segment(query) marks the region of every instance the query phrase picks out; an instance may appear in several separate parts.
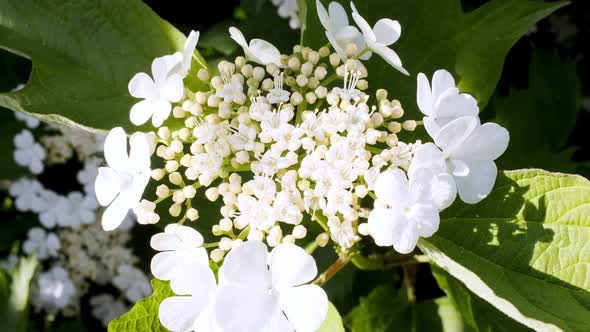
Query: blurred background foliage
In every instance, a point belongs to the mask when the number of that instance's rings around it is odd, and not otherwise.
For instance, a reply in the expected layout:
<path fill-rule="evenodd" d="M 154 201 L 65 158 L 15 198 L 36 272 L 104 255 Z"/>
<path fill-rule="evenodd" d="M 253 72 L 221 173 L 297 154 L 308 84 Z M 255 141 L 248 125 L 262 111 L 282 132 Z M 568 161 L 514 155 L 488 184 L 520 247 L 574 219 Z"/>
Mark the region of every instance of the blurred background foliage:
<path fill-rule="evenodd" d="M 590 178 L 590 49 L 587 45 L 590 34 L 590 1 L 573 0 L 570 4 L 539 23 L 512 47 L 506 59 L 499 83 L 490 101 L 481 114 L 483 120 L 498 122 L 511 132 L 511 141 L 508 151 L 498 162 L 499 169 L 513 169 L 534 167 L 556 172 L 577 173 Z M 359 270 L 349 265 L 325 285 L 330 298 L 344 318 L 347 326 L 354 331 L 391 331 L 398 325 L 396 318 L 412 316 L 414 322 L 428 320 L 425 308 L 435 306 L 439 314 L 457 318 L 448 320 L 461 326 L 465 323 L 473 330 L 500 330 L 510 326 L 509 331 L 522 329 L 499 312 L 470 292 L 444 271 L 436 268 L 434 275 L 445 291 L 463 295 L 458 298 L 441 298 L 444 294 L 435 281 L 429 265 L 419 264 L 415 269 L 417 287 L 414 295 L 419 305 L 409 305 L 408 295 L 399 291 L 401 280 L 397 267 L 393 266 L 387 272 Z M 185 33 L 191 30 L 201 30 L 199 50 L 212 68 L 222 59 L 241 52 L 227 34 L 228 27 L 233 25 L 241 28 L 247 38 L 263 38 L 275 44 L 282 52 L 288 52 L 294 41 L 299 40 L 299 32 L 289 28 L 287 20 L 279 17 L 270 0 L 228 0 L 207 2 L 206 8 L 192 8 L 196 1 L 173 1 L 145 0 L 147 4 L 159 15 Z M 22 240 L 34 221 L 25 214 L 17 213 L 5 191 L 7 185 L 0 181 L 0 257 L 8 255 L 16 240 Z M 6 92 L 25 82 L 30 74 L 30 61 L 0 49 L 0 92 Z M 1 179 L 13 178 L 19 175 L 11 156 L 13 150 L 12 137 L 20 129 L 11 112 L 2 111 L 0 115 L 0 151 L 3 156 L 0 166 Z M 61 187 L 68 193 L 76 182 L 68 169 L 77 166 L 65 164 L 47 171 L 41 181 L 49 187 L 56 188 Z M 35 263 L 22 261 L 13 275 L 0 274 L 0 299 L 8 299 L 11 285 L 16 279 L 21 285 L 31 279 L 27 270 Z M 134 228 L 134 238 L 136 253 L 147 266 L 153 253 L 147 246 L 150 235 L 157 231 L 156 227 Z M 34 323 L 29 325 L 43 331 L 94 331 L 100 324 L 82 324 L 79 320 L 58 322 L 50 326 Z M 317 250 L 319 271 L 330 265 L 336 257 L 330 247 Z M 462 0 L 461 5 L 467 13 L 488 2 L 485 0 Z M 388 321 L 382 321 L 379 315 L 380 310 L 393 307 L 397 308 Z M 8 315 L 23 314 L 7 311 L 7 301 L 0 304 L 0 322 Z M 450 301 L 462 311 L 462 321 L 450 305 Z M 82 321 L 92 321 L 91 315 L 83 314 Z M 209 206 L 206 211 L 217 213 L 214 206 Z M 378 256 L 379 248 L 369 248 Z M 439 328 L 453 330 L 449 326 Z"/>

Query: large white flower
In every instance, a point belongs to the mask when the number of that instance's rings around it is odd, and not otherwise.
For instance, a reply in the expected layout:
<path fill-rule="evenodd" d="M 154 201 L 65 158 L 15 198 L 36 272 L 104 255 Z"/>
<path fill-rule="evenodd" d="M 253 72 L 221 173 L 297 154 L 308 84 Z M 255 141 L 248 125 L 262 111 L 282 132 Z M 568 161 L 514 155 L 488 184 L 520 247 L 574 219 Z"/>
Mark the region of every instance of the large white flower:
<path fill-rule="evenodd" d="M 160 127 L 164 121 L 169 117 L 172 107 L 171 103 L 180 101 L 184 93 L 184 87 L 182 77 L 179 73 L 174 73 L 170 74 L 166 58 L 155 58 L 151 67 L 153 79 L 147 74 L 142 72 L 135 75 L 128 84 L 129 93 L 136 98 L 143 98 L 144 100 L 137 103 L 131 108 L 130 115 L 131 122 L 135 125 L 142 125 L 152 118 L 152 124 L 156 127 Z"/>
<path fill-rule="evenodd" d="M 327 295 L 319 286 L 306 284 L 316 276 L 317 268 L 314 259 L 302 249 L 292 244 L 282 244 L 275 247 L 269 256 L 266 245 L 258 241 L 248 241 L 230 252 L 226 257 L 223 265 L 219 271 L 219 287 L 214 312 L 217 324 L 223 331 L 286 331 L 309 332 L 316 331 L 325 319 L 328 307 Z"/>
<path fill-rule="evenodd" d="M 163 233 L 155 234 L 151 239 L 150 244 L 152 248 L 160 252 L 154 256 L 151 262 L 151 271 L 154 276 L 161 280 L 170 280 L 173 285 L 175 282 L 175 277 L 183 274 L 182 269 L 191 263 L 199 263 L 208 267 L 208 258 L 206 250 L 200 246 L 203 244 L 203 238 L 200 233 L 191 227 L 175 224 L 168 224 Z"/>
<path fill-rule="evenodd" d="M 199 263 L 193 262 L 184 266 L 182 273 L 175 277 L 175 283 L 171 284 L 171 288 L 174 293 L 182 296 L 175 296 L 167 298 L 160 304 L 158 315 L 161 323 L 168 329 L 174 332 L 199 331 L 216 331 L 216 329 L 207 328 L 205 329 L 201 328 L 204 323 L 213 324 L 210 319 L 217 288 L 215 277 L 209 266 Z"/>
<path fill-rule="evenodd" d="M 119 226 L 125 217 L 129 210 L 137 206 L 150 178 L 150 147 L 146 135 L 142 133 L 136 133 L 129 139 L 130 150 L 127 154 L 127 141 L 125 131 L 118 126 L 110 131 L 105 141 L 104 155 L 109 167 L 100 167 L 95 183 L 96 198 L 101 206 L 108 206 L 102 217 L 102 225 L 105 230 L 113 230 Z"/>
<path fill-rule="evenodd" d="M 424 125 L 431 137 L 434 137 L 442 127 L 451 121 L 461 116 L 478 116 L 479 110 L 476 99 L 468 94 L 461 94 L 456 86 L 453 76 L 446 70 L 439 70 L 434 73 L 431 86 L 426 76 L 422 73 L 419 74 L 417 80 L 417 100 L 418 106 L 422 113 L 426 115 L 424 119 Z"/>
<path fill-rule="evenodd" d="M 349 25 L 348 15 L 343 7 L 339 3 L 335 2 L 330 3 L 327 11 L 326 9 L 319 0 L 316 0 L 316 8 L 320 21 L 325 29 L 326 36 L 334 49 L 344 62 L 347 58 L 346 47 L 352 43 L 356 44 L 359 53 L 362 52 L 366 45 L 361 34 L 356 27 Z M 372 52 L 367 52 L 359 58 L 366 60 L 370 58 Z"/>
<path fill-rule="evenodd" d="M 200 35 L 198 31 L 191 31 L 184 44 L 183 52 L 177 52 L 171 55 L 164 56 L 163 59 L 165 59 L 167 66 L 169 70 L 168 75 L 179 74 L 183 79 L 187 75 L 190 69 L 191 63 L 192 58 Z"/>
<path fill-rule="evenodd" d="M 352 15 L 354 20 L 362 32 L 366 44 L 368 48 L 382 57 L 387 62 L 396 69 L 406 75 L 410 74 L 404 69 L 400 58 L 393 50 L 388 47 L 396 42 L 401 35 L 401 26 L 398 21 L 387 19 L 381 19 L 371 28 L 367 21 L 359 14 L 353 2 L 350 3 L 353 11 Z"/>
<path fill-rule="evenodd" d="M 431 183 L 434 175 L 430 169 L 423 168 L 412 174 L 409 180 L 401 169 L 388 170 L 380 174 L 375 184 L 375 194 L 380 201 L 387 204 L 388 208 L 377 207 L 370 213 L 368 221 L 370 233 L 378 246 L 393 246 L 395 250 L 403 254 L 407 254 L 413 251 L 419 238 L 432 236 L 438 229 L 440 219 L 438 209 L 432 199 Z"/>
<path fill-rule="evenodd" d="M 234 27 L 230 27 L 229 30 L 231 38 L 242 47 L 247 58 L 250 60 L 263 65 L 271 64 L 272 63 L 278 66 L 282 66 L 280 59 L 281 55 L 279 50 L 273 45 L 265 40 L 257 39 L 252 39 L 249 44 L 247 42 L 242 32 L 238 29 Z"/>
<path fill-rule="evenodd" d="M 432 167 L 432 165 L 440 165 L 443 161 L 448 168 L 448 172 L 452 174 L 456 183 L 459 196 L 464 202 L 472 204 L 479 202 L 491 192 L 497 176 L 497 169 L 494 161 L 501 156 L 508 147 L 509 139 L 509 134 L 506 129 L 494 123 L 488 123 L 481 125 L 478 117 L 470 116 L 464 116 L 456 119 L 441 128 L 434 138 L 435 143 L 443 151 L 439 150 L 431 144 L 421 149 L 428 149 L 423 152 L 426 156 L 412 161 L 413 167 Z"/>

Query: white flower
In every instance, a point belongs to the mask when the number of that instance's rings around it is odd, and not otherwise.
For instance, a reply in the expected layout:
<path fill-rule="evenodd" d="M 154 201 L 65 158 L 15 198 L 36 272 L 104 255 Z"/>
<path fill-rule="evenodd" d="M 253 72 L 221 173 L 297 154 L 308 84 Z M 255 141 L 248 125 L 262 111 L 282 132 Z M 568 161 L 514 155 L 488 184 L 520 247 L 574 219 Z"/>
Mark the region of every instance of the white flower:
<path fill-rule="evenodd" d="M 101 294 L 90 298 L 89 302 L 92 307 L 92 313 L 94 317 L 101 321 L 104 327 L 108 326 L 109 322 L 117 318 L 123 314 L 128 310 L 124 303 L 118 300 L 115 300 L 113 296 L 109 294 Z"/>
<path fill-rule="evenodd" d="M 219 285 L 214 312 L 217 324 L 223 331 L 283 331 L 312 332 L 318 329 L 326 317 L 328 302 L 326 294 L 319 286 L 305 284 L 313 280 L 317 273 L 317 268 L 314 259 L 302 249 L 292 244 L 279 244 L 269 255 L 265 245 L 258 241 L 249 241 L 229 252 L 219 272 Z"/>
<path fill-rule="evenodd" d="M 156 204 L 150 201 L 143 199 L 133 210 L 137 218 L 137 222 L 141 224 L 153 224 L 157 223 L 160 219 L 159 215 L 153 211 L 156 209 Z"/>
<path fill-rule="evenodd" d="M 218 125 L 213 123 L 204 122 L 198 126 L 193 129 L 193 136 L 196 137 L 196 144 L 203 144 L 215 141 L 217 135 Z"/>
<path fill-rule="evenodd" d="M 366 95 L 355 87 L 356 86 L 361 76 L 361 71 L 349 71 L 347 70 L 344 75 L 344 87 L 342 88 L 337 87 L 333 88 L 333 92 L 339 96 L 341 100 L 357 102 Z"/>
<path fill-rule="evenodd" d="M 234 102 L 240 104 L 247 98 L 243 92 L 243 81 L 237 76 L 232 77 L 231 73 L 223 72 L 222 77 L 224 85 L 217 90 L 215 95 L 223 100 L 224 102 L 229 103 Z"/>
<path fill-rule="evenodd" d="M 442 152 L 431 144 L 425 144 L 425 156 L 412 161 L 412 167 L 431 167 L 445 163 L 449 173 L 453 176 L 456 183 L 459 196 L 464 202 L 472 204 L 479 202 L 491 192 L 497 176 L 497 169 L 494 161 L 501 156 L 508 147 L 509 139 L 509 134 L 506 129 L 494 123 L 488 123 L 481 125 L 478 117 L 470 116 L 464 116 L 452 121 L 440 129 L 433 139 Z"/>
<path fill-rule="evenodd" d="M 257 132 L 256 129 L 240 122 L 237 132 L 235 129 L 231 128 L 234 133 L 228 138 L 234 150 L 239 151 L 239 150 L 252 151 L 254 150 L 255 140 L 257 136 Z"/>
<path fill-rule="evenodd" d="M 183 52 L 177 52 L 171 55 L 166 56 L 162 57 L 164 58 L 167 64 L 167 68 L 169 69 L 168 76 L 175 74 L 179 74 L 182 78 L 186 77 L 190 69 L 191 63 L 192 58 L 200 35 L 198 31 L 191 31 L 184 44 Z"/>
<path fill-rule="evenodd" d="M 40 120 L 37 119 L 26 114 L 19 112 L 14 112 L 16 118 L 21 121 L 25 122 L 25 123 L 27 127 L 32 129 L 37 128 L 40 124 Z"/>
<path fill-rule="evenodd" d="M 175 278 L 182 275 L 184 267 L 192 263 L 197 263 L 208 267 L 208 258 L 206 250 L 200 246 L 203 244 L 203 238 L 200 233 L 191 227 L 175 224 L 168 224 L 163 233 L 155 234 L 151 239 L 150 244 L 153 249 L 161 252 L 154 256 L 151 262 L 151 271 L 154 276 L 161 280 L 171 280 L 171 284 L 175 284 Z"/>
<path fill-rule="evenodd" d="M 290 94 L 288 91 L 284 90 L 283 91 L 284 77 L 283 73 L 279 73 L 281 74 L 275 76 L 273 82 L 273 89 L 271 89 L 267 95 L 268 102 L 272 104 L 277 104 L 281 103 L 288 102 Z"/>
<path fill-rule="evenodd" d="M 7 271 L 11 270 L 17 266 L 19 259 L 17 255 L 11 254 L 4 258 L 5 259 L 0 260 L 0 269 Z"/>
<path fill-rule="evenodd" d="M 98 169 L 101 163 L 102 163 L 102 159 L 95 157 L 91 157 L 86 160 L 84 164 L 84 168 L 79 171 L 76 177 L 79 183 L 83 185 L 84 191 L 87 195 L 93 193 L 95 189 L 94 188 L 95 181 L 98 174 Z"/>
<path fill-rule="evenodd" d="M 380 246 L 393 246 L 395 250 L 403 254 L 407 254 L 413 251 L 419 238 L 432 236 L 438 229 L 440 219 L 438 208 L 432 201 L 431 182 L 434 175 L 429 169 L 423 168 L 413 173 L 409 181 L 404 172 L 398 169 L 386 171 L 380 174 L 375 184 L 375 194 L 380 201 L 388 205 L 388 208 L 378 207 L 371 211 L 368 221 L 371 236 L 374 238 L 376 244 Z"/>
<path fill-rule="evenodd" d="M 240 211 L 240 215 L 236 219 L 236 225 L 242 228 L 250 224 L 251 229 L 258 230 L 268 230 L 274 225 L 277 219 L 276 216 L 275 211 L 269 203 L 241 193 L 237 198 L 237 206 Z M 254 236 L 255 232 L 250 232 L 250 235 Z"/>
<path fill-rule="evenodd" d="M 31 211 L 39 213 L 45 210 L 48 206 L 43 194 L 45 190 L 39 181 L 23 178 L 13 182 L 9 189 L 9 194 L 15 198 L 14 204 L 17 210 L 24 212 Z"/>
<path fill-rule="evenodd" d="M 27 254 L 31 255 L 31 254 L 35 253 L 40 260 L 44 260 L 49 257 L 57 257 L 60 246 L 60 241 L 56 234 L 52 233 L 47 233 L 41 227 L 35 227 L 30 229 L 28 233 L 28 237 L 23 244 L 23 251 Z"/>
<path fill-rule="evenodd" d="M 128 84 L 129 93 L 136 98 L 143 98 L 144 100 L 137 103 L 131 108 L 130 115 L 131 122 L 135 125 L 141 125 L 147 122 L 151 116 L 153 126 L 160 127 L 169 116 L 172 108 L 171 103 L 179 102 L 183 96 L 184 92 L 184 88 L 181 74 L 175 73 L 169 74 L 169 68 L 167 67 L 166 60 L 162 58 L 156 58 L 152 63 L 152 71 L 153 79 L 147 74 L 142 72 L 135 75 Z"/>
<path fill-rule="evenodd" d="M 344 8 L 339 3 L 335 2 L 330 3 L 327 11 L 326 9 L 319 0 L 316 0 L 317 13 L 322 24 L 325 29 L 325 33 L 330 43 L 334 49 L 340 56 L 343 61 L 347 60 L 346 47 L 350 44 L 356 44 L 358 49 L 358 53 L 362 52 L 365 47 L 365 43 L 358 29 L 350 25 L 349 24 L 348 16 Z M 372 52 L 367 52 L 361 56 L 360 59 L 366 60 L 370 58 Z"/>
<path fill-rule="evenodd" d="M 96 197 L 101 206 L 108 206 L 102 217 L 102 225 L 105 230 L 112 230 L 118 227 L 126 216 L 127 212 L 138 204 L 151 175 L 150 164 L 150 146 L 144 133 L 136 133 L 129 139 L 130 151 L 128 155 L 127 150 L 127 142 L 126 135 L 123 129 L 119 127 L 111 130 L 105 141 L 105 159 L 110 167 L 101 167 L 95 183 Z"/>
<path fill-rule="evenodd" d="M 13 154 L 13 157 L 16 163 L 21 166 L 26 167 L 34 174 L 39 174 L 43 172 L 44 166 L 42 161 L 45 159 L 45 151 L 41 145 L 35 142 L 35 140 L 32 134 L 29 130 L 24 129 L 20 133 L 16 134 L 13 141 L 15 146 L 15 150 Z"/>
<path fill-rule="evenodd" d="M 148 296 L 152 291 L 149 281 L 144 273 L 140 270 L 130 265 L 125 264 L 120 266 L 118 269 L 117 274 L 112 281 L 115 286 L 124 293 L 127 298 L 128 299 L 133 302 L 137 302 L 144 297 Z"/>
<path fill-rule="evenodd" d="M 242 47 L 247 58 L 257 63 L 264 65 L 270 64 L 272 63 L 280 67 L 282 66 L 280 59 L 281 55 L 278 49 L 273 45 L 265 40 L 257 39 L 252 39 L 249 44 L 247 42 L 244 36 L 240 30 L 234 27 L 230 27 L 229 30 L 231 38 Z"/>
<path fill-rule="evenodd" d="M 289 24 L 290 28 L 295 30 L 300 28 L 299 12 L 297 0 L 272 0 L 273 4 L 278 7 L 278 15 L 283 18 L 289 18 Z"/>
<path fill-rule="evenodd" d="M 276 220 L 295 225 L 300 224 L 303 218 L 303 215 L 297 206 L 293 202 L 291 195 L 287 192 L 283 191 L 277 194 L 275 199 L 273 203 L 273 206 L 275 213 Z"/>
<path fill-rule="evenodd" d="M 166 298 L 161 302 L 158 313 L 160 321 L 164 327 L 174 332 L 201 331 L 219 331 L 211 325 L 215 324 L 210 319 L 213 303 L 217 287 L 214 274 L 207 264 L 202 264 L 193 262 L 186 265 L 183 269 L 182 273 L 175 277 L 175 283 L 170 285 L 173 292 L 181 296 L 174 296 Z"/>
<path fill-rule="evenodd" d="M 477 100 L 468 94 L 460 94 L 458 89 L 455 84 L 455 80 L 449 72 L 445 70 L 439 70 L 434 73 L 432 80 L 432 88 L 430 85 L 427 77 L 422 73 L 418 74 L 417 83 L 417 100 L 418 106 L 422 113 L 426 115 L 424 119 L 424 125 L 431 137 L 434 137 L 442 127 L 460 116 L 477 116 L 479 112 Z"/>
<path fill-rule="evenodd" d="M 70 304 L 76 293 L 76 290 L 72 281 L 69 276 L 68 272 L 63 268 L 59 266 L 54 266 L 48 271 L 40 274 L 37 281 L 37 289 L 33 301 L 37 305 L 41 307 L 55 310 L 56 309 L 61 309 Z"/>
<path fill-rule="evenodd" d="M 409 73 L 403 68 L 401 60 L 397 54 L 393 50 L 388 47 L 396 42 L 401 35 L 401 27 L 399 22 L 389 19 L 380 19 L 372 29 L 367 21 L 361 16 L 352 2 L 351 5 L 353 11 L 352 15 L 354 20 L 361 30 L 368 48 L 382 57 L 387 62 L 396 69 L 402 73 L 409 76 Z"/>

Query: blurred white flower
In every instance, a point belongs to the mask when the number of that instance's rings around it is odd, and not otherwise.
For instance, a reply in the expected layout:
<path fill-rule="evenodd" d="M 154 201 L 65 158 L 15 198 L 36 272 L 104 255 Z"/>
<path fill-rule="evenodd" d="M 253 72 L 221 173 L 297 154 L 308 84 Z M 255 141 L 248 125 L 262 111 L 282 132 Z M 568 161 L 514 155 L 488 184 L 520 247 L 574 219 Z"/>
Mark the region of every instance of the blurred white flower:
<path fill-rule="evenodd" d="M 115 300 L 113 296 L 109 294 L 102 294 L 91 297 L 89 302 L 92 307 L 92 313 L 94 317 L 101 321 L 104 327 L 108 326 L 109 322 L 117 318 L 123 314 L 128 310 L 124 303 L 118 300 Z"/>
<path fill-rule="evenodd" d="M 103 206 L 108 206 L 102 217 L 102 225 L 105 230 L 113 230 L 119 226 L 127 214 L 129 210 L 137 206 L 149 181 L 151 172 L 150 167 L 150 147 L 145 134 L 139 132 L 132 135 L 129 141 L 130 149 L 127 153 L 127 139 L 123 128 L 117 127 L 110 131 L 105 141 L 105 158 L 109 166 L 99 168 L 95 184 L 95 191 L 98 202 Z"/>
<path fill-rule="evenodd" d="M 45 158 L 45 151 L 39 143 L 36 143 L 32 134 L 29 130 L 23 129 L 20 133 L 16 134 L 13 141 L 15 146 L 15 150 L 13 154 L 13 157 L 16 163 L 21 166 L 26 167 L 34 174 L 38 174 L 42 173 L 44 168 L 43 161 Z"/>
<path fill-rule="evenodd" d="M 40 120 L 37 119 L 26 114 L 19 112 L 14 112 L 15 116 L 18 120 L 23 121 L 26 125 L 27 127 L 32 129 L 37 128 L 40 124 Z"/>
<path fill-rule="evenodd" d="M 57 235 L 53 233 L 46 233 L 42 228 L 38 227 L 34 227 L 29 230 L 28 234 L 28 238 L 24 241 L 23 246 L 23 250 L 27 255 L 36 254 L 40 260 L 44 260 L 50 257 L 57 257 L 59 248 L 61 247 L 60 241 Z"/>
<path fill-rule="evenodd" d="M 72 281 L 67 271 L 62 266 L 54 266 L 48 271 L 40 274 L 37 280 L 36 290 L 33 297 L 33 302 L 36 306 L 50 310 L 50 311 L 64 308 L 70 304 L 76 294 L 76 290 Z"/>
<path fill-rule="evenodd" d="M 117 275 L 113 278 L 112 283 L 120 290 L 121 290 L 130 301 L 135 302 L 151 294 L 152 290 L 150 283 L 146 275 L 140 270 L 130 265 L 121 265 L 117 271 Z"/>

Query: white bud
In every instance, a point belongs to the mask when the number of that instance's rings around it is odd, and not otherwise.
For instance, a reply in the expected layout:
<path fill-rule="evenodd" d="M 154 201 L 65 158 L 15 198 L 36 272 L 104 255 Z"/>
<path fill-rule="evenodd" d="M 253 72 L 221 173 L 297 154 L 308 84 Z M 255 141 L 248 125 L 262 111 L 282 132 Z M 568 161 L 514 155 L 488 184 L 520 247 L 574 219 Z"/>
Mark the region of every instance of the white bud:
<path fill-rule="evenodd" d="M 405 130 L 410 131 L 414 131 L 416 128 L 417 124 L 415 120 L 407 120 L 402 123 L 402 128 Z"/>
<path fill-rule="evenodd" d="M 263 80 L 265 75 L 265 70 L 261 67 L 255 67 L 252 72 L 252 77 L 259 82 Z"/>
<path fill-rule="evenodd" d="M 291 235 L 286 235 L 284 238 L 283 236 L 282 243 L 290 244 L 294 244 L 296 239 Z"/>
<path fill-rule="evenodd" d="M 186 199 L 182 190 L 178 190 L 173 193 L 172 199 L 175 203 L 180 204 L 184 202 L 185 200 Z"/>
<path fill-rule="evenodd" d="M 329 57 L 329 61 L 332 66 L 335 67 L 339 65 L 341 60 L 340 56 L 336 53 L 332 53 Z"/>
<path fill-rule="evenodd" d="M 310 104 L 314 104 L 316 102 L 317 98 L 317 97 L 313 92 L 309 92 L 305 94 L 305 98 L 307 103 Z"/>
<path fill-rule="evenodd" d="M 229 251 L 232 247 L 232 241 L 230 238 L 224 237 L 219 242 L 219 249 L 226 251 Z"/>
<path fill-rule="evenodd" d="M 199 91 L 195 95 L 195 102 L 196 100 L 198 104 L 202 105 L 206 103 L 208 98 L 207 94 Z"/>
<path fill-rule="evenodd" d="M 308 61 L 301 66 L 301 73 L 306 76 L 308 77 L 313 73 L 313 69 L 314 65 Z"/>
<path fill-rule="evenodd" d="M 355 188 L 355 195 L 360 198 L 364 198 L 368 193 L 368 190 L 366 186 L 362 185 L 357 185 Z"/>
<path fill-rule="evenodd" d="M 183 181 L 182 178 L 181 174 L 177 172 L 174 172 L 168 175 L 170 176 L 168 177 L 170 182 L 176 185 L 181 185 Z"/>
<path fill-rule="evenodd" d="M 266 78 L 262 83 L 261 88 L 266 91 L 270 91 L 274 86 L 274 83 L 272 79 L 270 78 Z"/>
<path fill-rule="evenodd" d="M 210 252 L 211 261 L 212 260 L 217 263 L 221 261 L 223 258 L 225 254 L 226 253 L 222 250 L 218 248 L 215 249 Z"/>
<path fill-rule="evenodd" d="M 296 71 L 298 71 L 301 65 L 300 60 L 296 57 L 291 57 L 288 62 L 288 66 L 293 70 Z"/>
<path fill-rule="evenodd" d="M 180 204 L 173 204 L 169 209 L 169 214 L 173 217 L 177 217 L 180 215 L 182 208 Z"/>
<path fill-rule="evenodd" d="M 308 79 L 305 75 L 301 74 L 296 77 L 296 82 L 299 87 L 305 87 L 308 83 Z"/>
<path fill-rule="evenodd" d="M 386 139 L 386 143 L 389 147 L 393 147 L 397 145 L 398 141 L 398 138 L 396 134 L 389 134 Z"/>
<path fill-rule="evenodd" d="M 298 225 L 293 228 L 292 236 L 296 239 L 304 239 L 307 234 L 307 229 L 302 225 Z"/>
<path fill-rule="evenodd" d="M 303 96 L 298 92 L 294 92 L 293 94 L 292 92 L 290 99 L 290 103 L 295 106 L 300 105 L 303 100 Z"/>
<path fill-rule="evenodd" d="M 179 140 L 176 140 L 172 141 L 169 147 L 173 153 L 179 153 L 183 151 L 183 144 Z"/>
<path fill-rule="evenodd" d="M 243 164 L 247 163 L 250 159 L 249 157 L 249 153 L 246 151 L 238 151 L 236 154 L 236 160 L 239 164 Z"/>
<path fill-rule="evenodd" d="M 224 218 L 220 220 L 219 226 L 222 231 L 227 232 L 231 231 L 233 227 L 233 222 L 228 218 Z"/>
<path fill-rule="evenodd" d="M 203 68 L 201 68 L 197 73 L 197 77 L 202 81 L 208 81 L 210 77 L 210 76 L 207 70 Z"/>
<path fill-rule="evenodd" d="M 247 62 L 247 60 L 242 56 L 237 56 L 234 62 L 236 66 L 236 67 L 240 67 L 240 68 L 244 66 Z"/>
<path fill-rule="evenodd" d="M 170 192 L 168 187 L 166 185 L 162 184 L 156 188 L 156 195 L 160 198 L 166 197 L 168 196 Z"/>
<path fill-rule="evenodd" d="M 151 176 L 154 180 L 159 181 L 165 176 L 165 171 L 162 169 L 155 169 L 151 171 Z"/>
<path fill-rule="evenodd" d="M 167 140 L 170 139 L 170 131 L 168 127 L 160 127 L 157 132 L 159 137 L 163 140 Z"/>
<path fill-rule="evenodd" d="M 329 235 L 326 233 L 322 233 L 318 235 L 315 240 L 319 247 L 325 247 L 328 243 L 329 239 Z"/>
<path fill-rule="evenodd" d="M 186 116 L 186 112 L 181 107 L 177 106 L 175 107 L 174 107 L 172 112 L 174 117 L 177 118 L 182 118 Z"/>
<path fill-rule="evenodd" d="M 198 219 L 199 218 L 199 214 L 198 210 L 197 210 L 193 208 L 189 208 L 187 211 L 187 218 L 192 221 L 194 221 Z"/>
<path fill-rule="evenodd" d="M 187 186 L 182 190 L 185 197 L 188 198 L 194 198 L 196 194 L 196 189 L 192 186 Z"/>

